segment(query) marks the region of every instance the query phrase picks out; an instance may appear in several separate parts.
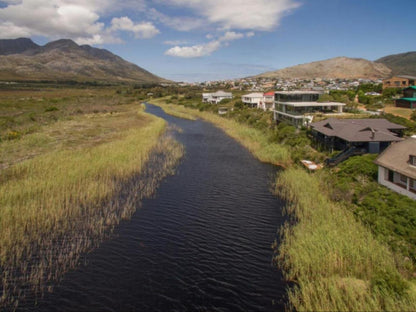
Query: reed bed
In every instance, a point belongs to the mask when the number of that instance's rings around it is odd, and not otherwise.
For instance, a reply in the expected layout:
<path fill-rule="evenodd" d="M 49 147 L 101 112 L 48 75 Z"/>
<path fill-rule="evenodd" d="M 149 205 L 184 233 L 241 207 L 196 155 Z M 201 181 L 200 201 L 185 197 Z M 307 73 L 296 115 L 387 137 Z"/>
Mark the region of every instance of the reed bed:
<path fill-rule="evenodd" d="M 179 116 L 178 114 L 184 114 L 203 119 L 212 123 L 221 129 L 245 147 L 255 156 L 261 161 L 285 167 L 289 166 L 291 163 L 290 151 L 285 146 L 270 142 L 265 134 L 261 131 L 239 123 L 233 120 L 222 117 L 217 114 L 197 110 L 178 105 L 171 105 L 165 104 L 163 100 L 156 100 L 151 102 L 159 106 L 168 114 Z"/>
<path fill-rule="evenodd" d="M 164 136 L 166 124 L 163 120 L 146 114 L 141 110 L 135 114 L 136 126 L 132 122 L 127 128 L 96 144 L 64 148 L 58 147 L 52 151 L 18 163 L 0 171 L 0 256 L 2 287 L 2 295 L 0 299 L 0 307 L 12 308 L 17 306 L 20 300 L 30 293 L 39 294 L 52 286 L 51 282 L 57 280 L 68 270 L 76 266 L 81 255 L 95 246 L 123 219 L 129 217 L 135 210 L 141 198 L 151 196 L 160 180 L 165 176 L 171 173 L 183 153 L 183 147 L 171 138 Z"/>
<path fill-rule="evenodd" d="M 294 282 L 295 286 L 289 290 L 289 309 L 303 311 L 414 311 L 416 304 L 416 294 L 414 284 L 406 280 L 400 275 L 392 253 L 386 246 L 375 239 L 369 230 L 356 220 L 353 214 L 340 204 L 332 202 L 321 192 L 318 178 L 300 169 L 289 168 L 278 176 L 276 184 L 276 192 L 288 202 L 285 210 L 292 220 L 281 229 L 282 240 L 277 249 L 275 260 L 284 273 L 286 279 Z"/>

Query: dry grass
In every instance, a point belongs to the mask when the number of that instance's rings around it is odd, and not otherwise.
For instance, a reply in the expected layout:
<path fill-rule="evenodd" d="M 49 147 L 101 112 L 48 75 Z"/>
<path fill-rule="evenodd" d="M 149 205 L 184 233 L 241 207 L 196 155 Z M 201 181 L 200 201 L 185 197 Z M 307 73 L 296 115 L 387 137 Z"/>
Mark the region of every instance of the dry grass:
<path fill-rule="evenodd" d="M 388 106 L 384 108 L 385 113 L 389 113 L 397 116 L 405 118 L 409 120 L 413 111 L 412 109 L 408 108 L 403 108 L 392 106 Z"/>
<path fill-rule="evenodd" d="M 36 132 L 25 135 L 19 139 L 1 142 L 1 159 L 3 164 L 8 164 L 0 172 L 0 256 L 2 287 L 1 307 L 14 307 L 28 290 L 39 294 L 53 281 L 59 279 L 67 270 L 76 266 L 80 255 L 98 244 L 122 218 L 128 218 L 134 211 L 140 198 L 151 195 L 160 180 L 172 171 L 183 153 L 183 148 L 170 138 L 163 136 L 167 124 L 162 120 L 144 113 L 141 105 L 133 104 L 117 106 L 117 112 L 82 114 L 74 117 L 58 119 L 55 123 L 50 122 L 40 126 Z M 60 112 L 68 112 L 63 107 Z M 29 159 L 22 158 L 26 153 Z"/>

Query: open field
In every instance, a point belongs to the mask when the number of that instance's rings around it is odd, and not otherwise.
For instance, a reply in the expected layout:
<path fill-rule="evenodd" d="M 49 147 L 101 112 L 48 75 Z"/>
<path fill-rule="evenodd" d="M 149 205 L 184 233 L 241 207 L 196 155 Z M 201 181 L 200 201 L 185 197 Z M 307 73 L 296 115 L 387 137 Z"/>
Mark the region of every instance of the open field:
<path fill-rule="evenodd" d="M 405 118 L 409 120 L 413 111 L 412 109 L 408 108 L 403 108 L 392 106 L 386 106 L 384 109 L 385 112 L 388 113 Z"/>
<path fill-rule="evenodd" d="M 39 98 L 16 99 L 9 93 L 0 95 L 0 115 L 12 118 L 1 126 L 0 158 L 1 162 L 0 177 L 0 257 L 2 288 L 1 306 L 13 307 L 18 305 L 18 300 L 26 295 L 28 289 L 38 294 L 49 287 L 51 281 L 57 280 L 69 269 L 77 265 L 79 257 L 99 243 L 121 219 L 129 217 L 135 211 L 138 200 L 153 193 L 159 181 L 173 170 L 183 153 L 182 147 L 170 138 L 165 136 L 166 122 L 143 112 L 143 107 L 131 98 L 115 95 L 114 90 L 94 90 L 81 92 L 76 90 L 40 91 Z M 10 138 L 5 135 L 14 131 L 20 134 Z M 67 92 L 69 96 L 60 98 L 59 95 Z M 55 93 L 51 98 L 48 92 Z"/>

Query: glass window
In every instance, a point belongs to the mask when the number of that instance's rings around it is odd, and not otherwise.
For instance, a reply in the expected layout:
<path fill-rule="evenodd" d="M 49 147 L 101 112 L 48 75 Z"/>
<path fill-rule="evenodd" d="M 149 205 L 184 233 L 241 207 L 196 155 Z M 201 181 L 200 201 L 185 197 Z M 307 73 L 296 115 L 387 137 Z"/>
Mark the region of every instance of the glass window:
<path fill-rule="evenodd" d="M 407 176 L 400 174 L 400 182 L 406 184 L 407 184 Z"/>

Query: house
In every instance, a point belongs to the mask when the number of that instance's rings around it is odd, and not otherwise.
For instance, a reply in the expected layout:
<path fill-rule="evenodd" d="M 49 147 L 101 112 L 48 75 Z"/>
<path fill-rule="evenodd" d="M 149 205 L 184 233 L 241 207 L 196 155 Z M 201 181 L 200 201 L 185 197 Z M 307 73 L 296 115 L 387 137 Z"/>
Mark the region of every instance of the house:
<path fill-rule="evenodd" d="M 262 102 L 264 97 L 263 93 L 251 93 L 249 94 L 243 95 L 241 98 L 242 102 L 252 108 L 257 108 L 260 106 L 260 102 Z"/>
<path fill-rule="evenodd" d="M 218 104 L 220 102 L 225 99 L 232 99 L 233 97 L 232 93 L 230 92 L 218 91 L 214 93 L 203 93 L 202 96 L 202 101 L 208 103 L 214 104 Z"/>
<path fill-rule="evenodd" d="M 343 107 L 347 104 L 335 102 L 318 102 L 321 92 L 311 91 L 279 91 L 275 93 L 275 100 L 274 119 L 277 121 L 286 121 L 297 127 L 306 126 L 313 120 L 314 115 L 319 114 L 342 114 Z"/>
<path fill-rule="evenodd" d="M 264 111 L 269 110 L 273 110 L 274 108 L 274 106 L 275 92 L 271 91 L 272 92 L 268 92 L 264 93 L 263 97 L 263 101 L 259 103 L 259 108 L 263 109 Z"/>
<path fill-rule="evenodd" d="M 411 109 L 416 108 L 416 86 L 412 86 L 405 88 L 403 91 L 404 96 L 402 98 L 395 100 L 395 103 L 396 107 L 411 108 Z"/>
<path fill-rule="evenodd" d="M 390 88 L 404 88 L 415 85 L 416 77 L 414 76 L 405 75 L 401 75 L 399 76 L 395 76 L 391 78 L 383 80 L 383 89 Z"/>
<path fill-rule="evenodd" d="M 383 185 L 396 192 L 416 200 L 416 138 L 414 136 L 403 141 L 392 144 L 381 154 L 378 157 L 375 162 L 378 166 L 378 182 Z"/>
<path fill-rule="evenodd" d="M 385 119 L 378 119 L 374 118 L 364 119 L 342 119 L 331 118 L 310 124 L 312 136 L 317 144 L 322 147 L 331 151 L 336 150 L 350 150 L 351 154 L 357 151 L 361 153 L 379 153 L 385 149 L 393 142 L 402 141 L 403 131 L 406 127 L 390 122 Z"/>

